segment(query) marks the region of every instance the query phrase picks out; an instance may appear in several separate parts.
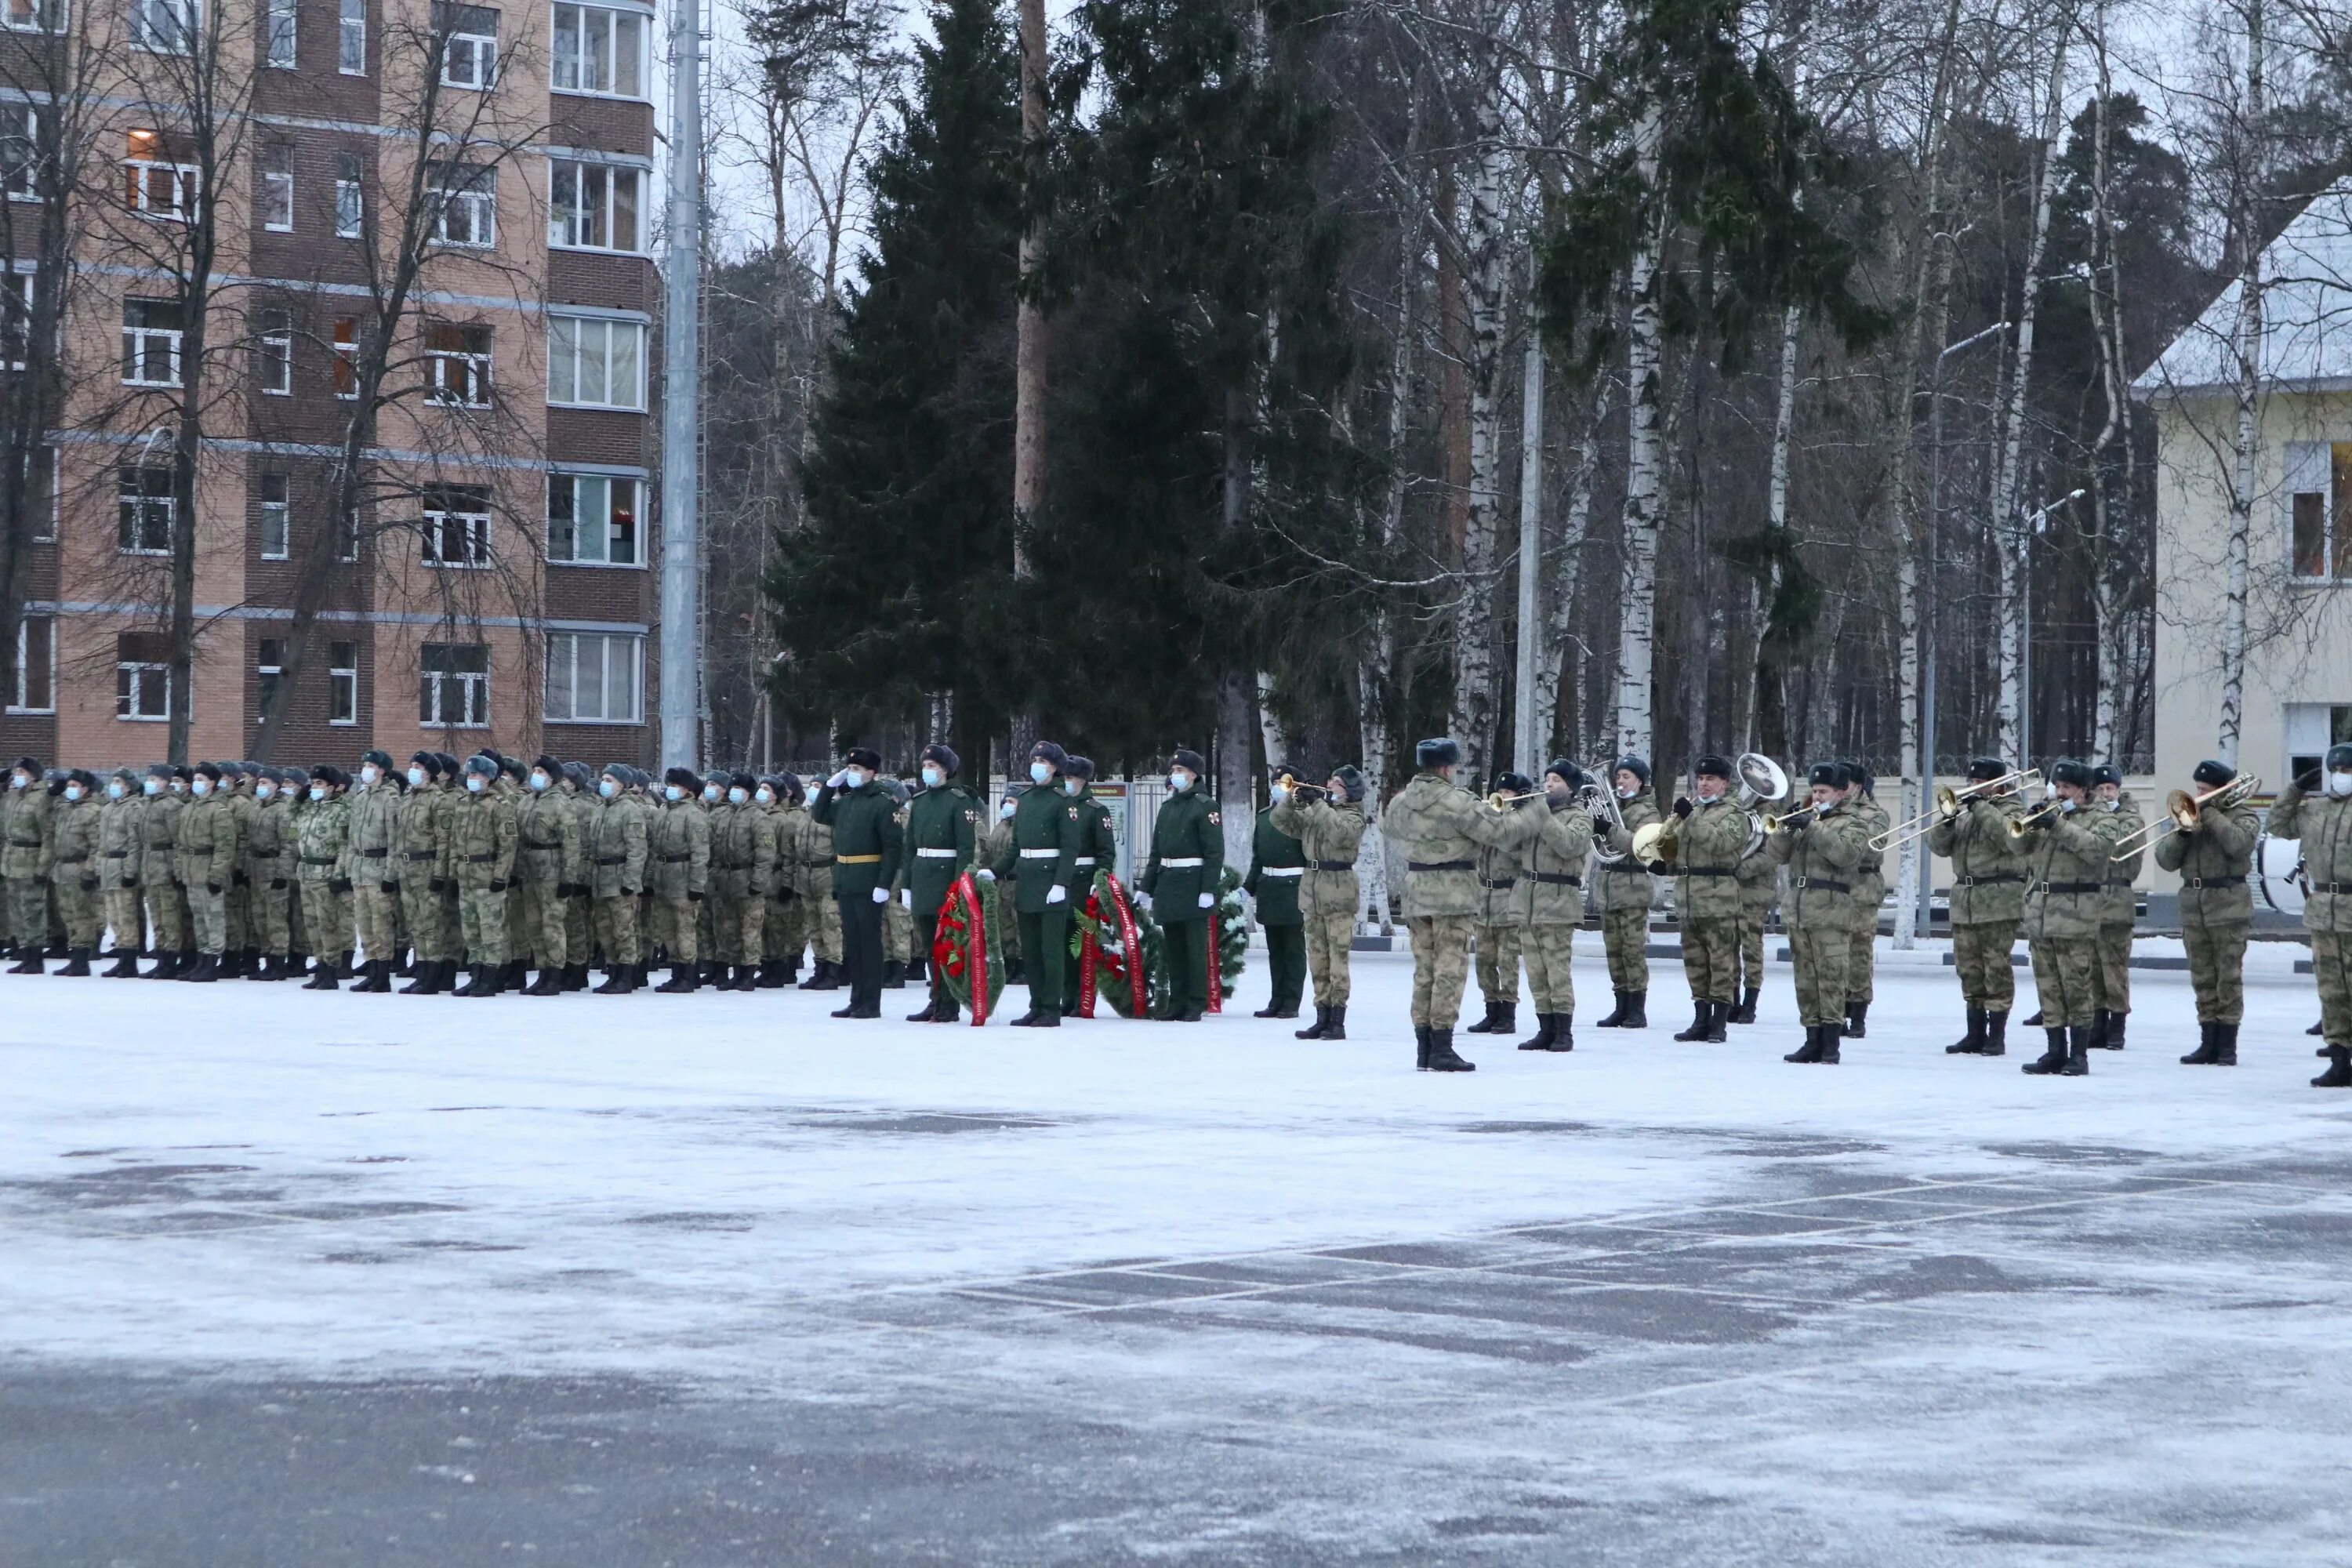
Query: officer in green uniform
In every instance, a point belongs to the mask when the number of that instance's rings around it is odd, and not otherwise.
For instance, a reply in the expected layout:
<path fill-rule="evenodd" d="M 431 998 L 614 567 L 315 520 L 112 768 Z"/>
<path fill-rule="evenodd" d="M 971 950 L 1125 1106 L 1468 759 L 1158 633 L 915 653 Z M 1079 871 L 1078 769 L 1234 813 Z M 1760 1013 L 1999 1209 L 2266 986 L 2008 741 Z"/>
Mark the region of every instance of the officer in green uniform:
<path fill-rule="evenodd" d="M 1298 1038 L 1346 1039 L 1345 1015 L 1350 993 L 1350 955 L 1360 899 L 1356 866 L 1365 824 L 1362 804 L 1368 783 L 1360 768 L 1344 763 L 1334 766 L 1322 787 L 1303 784 L 1277 792 L 1269 815 L 1276 827 L 1299 841 L 1304 865 L 1298 893 L 1307 963 L 1314 983 L 1317 1021 L 1294 1034 Z"/>
<path fill-rule="evenodd" d="M 2090 797 L 2090 770 L 2079 761 L 2061 760 L 2049 769 L 2056 800 L 2028 818 L 2028 876 L 2025 925 L 2048 1045 L 2042 1057 L 2022 1066 L 2026 1074 L 2084 1076 L 2098 1007 L 2096 944 L 2111 847 L 2123 830 L 2120 816 L 2098 810 Z"/>
<path fill-rule="evenodd" d="M 1684 966 L 1695 1009 L 1693 1024 L 1675 1036 L 1677 1040 L 1723 1043 L 1736 996 L 1736 952 L 1740 896 L 1736 872 L 1750 840 L 1753 821 L 1730 798 L 1735 772 L 1731 759 L 1717 752 L 1699 756 L 1694 767 L 1694 793 L 1674 802 L 1674 837 L 1677 919 L 1681 932 Z"/>
<path fill-rule="evenodd" d="M 1269 1004 L 1252 1016 L 1263 1018 L 1296 1018 L 1307 980 L 1305 918 L 1300 897 L 1307 868 L 1303 842 L 1276 821 L 1272 806 L 1280 803 L 1285 794 L 1280 782 L 1287 769 L 1278 772 L 1270 810 L 1255 815 L 1251 866 L 1242 886 L 1255 901 L 1255 918 L 1265 940 L 1270 984 Z"/>
<path fill-rule="evenodd" d="M 1629 854 L 1633 833 L 1660 818 L 1652 790 L 1652 773 L 1647 761 L 1638 756 L 1627 755 L 1616 759 L 1610 780 L 1622 826 L 1609 825 L 1601 830 L 1602 853 L 1596 864 L 1604 951 L 1615 996 L 1616 1008 L 1595 1023 L 1598 1027 L 1647 1028 L 1646 998 L 1649 976 L 1646 951 L 1654 889 L 1651 870 Z"/>
<path fill-rule="evenodd" d="M 1948 1054 L 2004 1055 L 2006 1026 L 2015 995 L 2011 955 L 2022 919 L 2025 880 L 2024 843 L 2008 829 L 2021 808 L 2014 794 L 1978 789 L 1962 799 L 1950 816 L 1939 816 L 1927 834 L 1931 851 L 1952 861 L 1949 910 L 1954 960 L 1968 1017 L 1965 1036 L 1945 1048 Z M 1998 757 L 1978 756 L 1968 764 L 1970 784 L 1981 785 L 2005 777 L 2011 771 Z"/>
<path fill-rule="evenodd" d="M 928 957 L 936 938 L 939 915 L 951 885 L 975 863 L 982 813 L 982 804 L 959 779 L 960 756 L 943 742 L 926 747 L 919 760 L 920 791 L 913 795 L 908 809 L 906 892 L 914 924 L 913 945 L 918 957 Z M 932 966 L 929 971 L 930 1005 L 908 1017 L 909 1022 L 958 1022 L 961 1011 L 944 978 Z"/>
<path fill-rule="evenodd" d="M 97 778 L 86 770 L 68 771 L 53 819 L 54 849 L 52 879 L 58 912 L 67 934 L 67 964 L 60 975 L 89 977 L 103 921 L 99 863 L 101 806 Z"/>
<path fill-rule="evenodd" d="M 1029 1011 L 1013 1021 L 1013 1026 L 1056 1027 L 1060 1025 L 1071 901 L 1079 885 L 1076 860 L 1085 850 L 1085 812 L 1065 794 L 1060 780 L 1068 755 L 1057 743 L 1041 740 L 1033 747 L 1029 765 L 1032 787 L 1017 795 L 1010 837 L 995 868 L 999 876 L 1013 876 L 1021 947 L 1027 959 L 1026 982 L 1030 998 Z"/>
<path fill-rule="evenodd" d="M 850 995 L 847 1005 L 831 1016 L 854 1019 L 878 1018 L 883 975 L 883 910 L 902 857 L 904 838 L 897 820 L 897 801 L 878 779 L 882 759 L 870 748 L 856 747 L 846 752 L 844 766 L 826 781 L 811 813 L 814 821 L 829 830 L 833 847 L 832 896 L 839 908 L 843 934 L 843 966 Z"/>
<path fill-rule="evenodd" d="M 144 923 L 140 888 L 145 837 L 145 801 L 140 792 L 138 777 L 131 768 L 117 768 L 108 780 L 100 817 L 99 873 L 107 921 L 113 933 L 114 965 L 104 973 L 104 977 L 137 978 L 137 958 L 142 950 Z"/>
<path fill-rule="evenodd" d="M 1148 865 L 1139 881 L 1162 930 L 1170 980 L 1170 1020 L 1200 1022 L 1207 1004 L 1208 965 L 1219 961 L 1208 942 L 1208 927 L 1223 864 L 1223 844 L 1218 804 L 1201 791 L 1206 763 L 1198 752 L 1181 747 L 1173 753 L 1168 782 L 1169 794 L 1157 814 Z"/>
<path fill-rule="evenodd" d="M 2338 743 L 2326 752 L 2321 769 L 2287 781 L 2268 813 L 2264 823 L 2269 835 L 2299 842 L 2308 889 L 2302 918 L 2311 942 L 2313 968 L 2321 1004 L 2322 1054 L 2329 1060 L 2329 1068 L 2310 1081 L 2315 1088 L 2352 1088 L 2352 744 Z"/>
<path fill-rule="evenodd" d="M 1584 914 L 1584 879 L 1596 824 L 1579 805 L 1579 792 L 1586 783 L 1584 773 L 1569 758 L 1557 758 L 1547 764 L 1541 799 L 1521 806 L 1535 823 L 1521 849 L 1518 894 L 1520 913 L 1525 927 L 1522 952 L 1537 1018 L 1537 1032 L 1516 1048 L 1564 1053 L 1573 1049 L 1574 990 L 1571 971 L 1573 938 Z"/>
<path fill-rule="evenodd" d="M 308 789 L 309 805 L 298 815 L 297 868 L 300 887 L 305 934 L 313 959 L 305 990 L 338 990 L 338 976 L 352 939 L 349 900 L 352 888 L 348 850 L 348 775 L 330 763 L 313 766 Z"/>
<path fill-rule="evenodd" d="M 5 879 L 11 935 L 17 961 L 8 973 L 43 973 L 48 937 L 48 880 L 52 851 L 51 821 L 56 804 L 46 787 L 38 760 L 30 756 L 19 757 L 10 774 L 5 802 L 0 810 L 0 877 Z"/>
<path fill-rule="evenodd" d="M 2126 1020 L 2130 1010 L 2129 962 L 2137 919 L 2136 881 L 2147 856 L 2144 840 L 2120 860 L 2111 860 L 2106 868 L 2096 946 L 2099 1013 L 2093 1030 L 2092 1047 L 2120 1050 L 2126 1046 Z M 2107 763 L 2093 767 L 2093 809 L 2118 816 L 2117 837 L 2127 837 L 2144 826 L 2146 820 L 2133 797 L 2123 790 L 2121 770 Z"/>
<path fill-rule="evenodd" d="M 1854 895 L 1857 869 L 1873 853 L 1865 843 L 1871 831 L 1851 805 L 1848 773 L 1842 763 L 1817 763 L 1809 775 L 1810 808 L 1788 813 L 1759 851 L 1790 868 L 1786 913 L 1805 1045 L 1782 1058 L 1790 1062 L 1837 1064 L 1846 1022 L 1847 974 L 1855 930 L 1868 914 Z"/>
<path fill-rule="evenodd" d="M 2262 819 L 2246 799 L 2222 809 L 2221 802 L 2209 801 L 2154 842 L 2156 865 L 2180 876 L 2179 919 L 2200 1029 L 2200 1047 L 2179 1059 L 2185 1065 L 2237 1065 L 2237 1036 L 2243 1011 L 2243 963 L 2253 910 L 2249 876 L 2253 849 L 2262 830 Z M 2192 771 L 2191 798 L 2231 784 L 2235 772 L 2219 760 L 2206 759 Z"/>
<path fill-rule="evenodd" d="M 185 788 L 192 773 L 183 765 L 158 763 L 151 765 L 142 785 L 146 807 L 143 816 L 144 841 L 140 875 L 148 911 L 151 939 L 155 948 L 156 965 L 142 977 L 149 979 L 171 979 L 193 968 L 195 961 L 192 929 L 178 855 L 178 818 L 186 806 Z"/>

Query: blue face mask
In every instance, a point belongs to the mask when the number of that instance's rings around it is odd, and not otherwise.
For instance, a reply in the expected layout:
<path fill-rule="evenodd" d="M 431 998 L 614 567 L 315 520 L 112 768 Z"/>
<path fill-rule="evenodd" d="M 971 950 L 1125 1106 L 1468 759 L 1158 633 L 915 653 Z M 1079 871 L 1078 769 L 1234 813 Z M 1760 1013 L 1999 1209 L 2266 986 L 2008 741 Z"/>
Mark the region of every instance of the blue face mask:
<path fill-rule="evenodd" d="M 1050 764 L 1043 761 L 1034 761 L 1030 767 L 1030 776 L 1035 784 L 1045 784 L 1052 779 L 1054 771 Z"/>
<path fill-rule="evenodd" d="M 151 796 L 159 795 L 163 790 L 163 780 L 151 778 L 142 782 L 142 794 Z"/>
<path fill-rule="evenodd" d="M 926 765 L 921 770 L 921 780 L 926 788 L 938 788 L 943 784 L 945 774 L 938 766 Z"/>
<path fill-rule="evenodd" d="M 1084 786 L 1083 781 L 1076 778 L 1066 778 L 1063 782 L 1063 786 L 1066 794 L 1073 796 L 1077 795 Z"/>
<path fill-rule="evenodd" d="M 618 792 L 618 785 L 614 780 L 605 779 L 599 782 L 599 795 L 608 799 L 616 795 Z"/>
<path fill-rule="evenodd" d="M 533 772 L 528 779 L 529 787 L 535 792 L 542 792 L 551 786 L 551 781 L 546 773 L 540 772 Z"/>
<path fill-rule="evenodd" d="M 486 788 L 488 781 L 480 774 L 468 774 L 466 781 L 466 786 L 469 792 L 479 793 Z"/>
<path fill-rule="evenodd" d="M 124 795 L 124 787 L 120 782 L 110 784 L 107 787 L 107 792 L 110 799 L 121 799 Z"/>
<path fill-rule="evenodd" d="M 1181 793 L 1189 789 L 1192 782 L 1190 774 L 1180 773 L 1172 773 L 1169 775 L 1168 784 L 1171 792 Z"/>
<path fill-rule="evenodd" d="M 804 792 L 804 801 L 806 805 L 813 807 L 817 802 L 821 792 L 821 787 L 813 785 L 806 788 Z"/>
<path fill-rule="evenodd" d="M 748 797 L 746 791 L 740 787 L 730 787 L 727 797 L 730 802 L 740 805 L 747 801 Z"/>
<path fill-rule="evenodd" d="M 191 782 L 191 789 L 199 796 L 208 795 L 213 787 L 212 781 L 207 777 L 200 776 Z"/>
<path fill-rule="evenodd" d="M 411 787 L 421 787 L 425 784 L 427 777 L 425 771 L 420 767 L 411 767 L 406 772 L 407 781 Z"/>

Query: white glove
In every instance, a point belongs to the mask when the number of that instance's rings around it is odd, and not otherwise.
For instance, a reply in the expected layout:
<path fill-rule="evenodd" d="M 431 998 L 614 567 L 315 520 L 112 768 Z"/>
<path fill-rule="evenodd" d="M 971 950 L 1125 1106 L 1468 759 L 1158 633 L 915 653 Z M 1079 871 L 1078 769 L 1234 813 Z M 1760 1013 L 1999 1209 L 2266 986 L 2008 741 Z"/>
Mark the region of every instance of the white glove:
<path fill-rule="evenodd" d="M 1050 905 L 1064 903 L 1066 899 L 1066 889 L 1058 883 L 1051 886 L 1048 890 L 1045 902 Z"/>
<path fill-rule="evenodd" d="M 911 889 L 901 889 L 900 893 L 900 900 L 903 906 L 911 910 Z"/>
<path fill-rule="evenodd" d="M 887 888 L 877 886 L 873 890 L 872 896 L 874 903 L 880 904 L 887 904 L 890 895 Z"/>
<path fill-rule="evenodd" d="M 996 879 L 992 869 L 986 868 L 981 868 L 976 870 L 974 874 L 979 880 L 992 882 Z"/>
<path fill-rule="evenodd" d="M 848 783 L 852 775 L 846 768 L 839 771 L 828 780 L 828 786 L 837 790 L 844 788 Z"/>
<path fill-rule="evenodd" d="M 1199 895 L 1199 907 L 1203 910 L 1208 910 L 1213 908 L 1216 900 L 1212 893 L 1204 891 Z"/>
<path fill-rule="evenodd" d="M 1148 892 L 1139 891 L 1134 895 L 1134 903 L 1139 907 L 1148 911 L 1152 908 L 1153 900 L 1151 894 Z"/>

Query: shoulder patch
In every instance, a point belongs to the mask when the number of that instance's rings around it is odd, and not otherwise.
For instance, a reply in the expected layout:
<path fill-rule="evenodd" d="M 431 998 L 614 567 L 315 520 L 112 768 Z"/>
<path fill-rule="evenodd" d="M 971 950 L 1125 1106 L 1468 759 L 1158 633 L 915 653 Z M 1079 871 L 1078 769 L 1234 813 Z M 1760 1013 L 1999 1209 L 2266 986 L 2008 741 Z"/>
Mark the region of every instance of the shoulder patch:
<path fill-rule="evenodd" d="M 1221 821 L 1221 814 L 1215 810 L 1212 810 L 1207 814 L 1206 820 L 1210 825 L 1219 825 Z"/>
<path fill-rule="evenodd" d="M 1074 805 L 1066 808 L 1068 819 L 1074 821 L 1077 820 L 1079 814 L 1077 806 Z"/>

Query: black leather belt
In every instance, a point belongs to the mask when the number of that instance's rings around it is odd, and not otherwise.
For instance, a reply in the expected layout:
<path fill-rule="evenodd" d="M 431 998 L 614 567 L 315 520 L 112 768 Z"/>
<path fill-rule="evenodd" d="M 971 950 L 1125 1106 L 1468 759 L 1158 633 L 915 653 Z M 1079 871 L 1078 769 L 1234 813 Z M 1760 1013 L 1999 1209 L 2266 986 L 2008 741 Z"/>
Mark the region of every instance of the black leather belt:
<path fill-rule="evenodd" d="M 381 848 L 364 849 L 361 852 L 362 858 L 385 858 L 391 852 L 386 848 Z"/>
<path fill-rule="evenodd" d="M 185 851 L 188 855 L 205 858 L 210 858 L 215 852 L 214 847 L 208 845 L 200 847 L 189 847 Z M 331 860 L 324 863 L 333 863 Z"/>
<path fill-rule="evenodd" d="M 320 858 L 304 856 L 299 858 L 300 863 L 306 865 L 332 866 L 339 863 L 340 857 Z"/>
<path fill-rule="evenodd" d="M 1601 870 L 1611 872 L 1649 874 L 1651 868 L 1637 862 L 1604 862 L 1601 867 Z"/>
<path fill-rule="evenodd" d="M 656 857 L 660 863 L 669 864 L 689 863 L 692 858 L 691 852 L 675 854 L 666 854 Z"/>
<path fill-rule="evenodd" d="M 2182 887 L 2192 889 L 2244 886 L 2248 879 L 2245 875 L 2183 879 Z"/>
<path fill-rule="evenodd" d="M 614 857 L 611 858 L 597 858 L 593 863 L 597 866 L 602 867 L 621 866 L 625 864 L 626 857 Z"/>
<path fill-rule="evenodd" d="M 2044 881 L 2032 885 L 2032 890 L 2048 894 L 2095 894 L 2105 891 L 2105 884 L 2089 881 L 2058 882 Z"/>
<path fill-rule="evenodd" d="M 1737 874 L 1737 868 L 1713 868 L 1680 867 L 1675 868 L 1675 874 L 1680 876 L 1701 877 L 1733 876 Z"/>
<path fill-rule="evenodd" d="M 1407 864 L 1409 872 L 1428 873 L 1456 871 L 1475 871 L 1475 863 L 1469 860 L 1455 860 L 1441 862 L 1417 862 L 1409 860 Z"/>
<path fill-rule="evenodd" d="M 128 850 L 103 851 L 104 858 L 127 858 Z"/>
<path fill-rule="evenodd" d="M 439 852 L 436 850 L 428 850 L 417 851 L 413 850 L 404 852 L 406 858 L 412 861 L 424 861 L 435 858 Z"/>
<path fill-rule="evenodd" d="M 715 868 L 731 871 L 745 871 L 752 868 L 752 862 L 730 862 L 718 864 Z"/>
<path fill-rule="evenodd" d="M 10 847 L 39 847 L 41 841 L 37 838 L 30 841 L 12 839 L 8 841 Z"/>
<path fill-rule="evenodd" d="M 1819 889 L 1840 893 L 1851 893 L 1853 889 L 1851 883 L 1823 879 L 1800 876 L 1793 879 L 1793 886 L 1800 889 Z"/>
<path fill-rule="evenodd" d="M 560 841 L 539 841 L 522 840 L 523 847 L 541 851 L 556 850 L 562 847 Z"/>
<path fill-rule="evenodd" d="M 1310 860 L 1305 863 L 1306 868 L 1318 872 L 1334 873 L 1345 873 L 1356 871 L 1357 863 L 1353 861 Z"/>
<path fill-rule="evenodd" d="M 2315 882 L 2309 885 L 2312 892 L 2339 896 L 2352 895 L 2352 883 L 2339 882 Z"/>
<path fill-rule="evenodd" d="M 60 856 L 57 858 L 56 863 L 70 865 L 85 863 L 89 857 L 86 854 L 81 856 L 72 857 Z"/>
<path fill-rule="evenodd" d="M 1531 879 L 1539 884 L 1582 887 L 1581 878 L 1575 874 L 1531 872 Z"/>
<path fill-rule="evenodd" d="M 494 853 L 489 854 L 469 855 L 464 858 L 466 864 L 487 864 L 493 863 L 499 858 Z"/>
<path fill-rule="evenodd" d="M 1479 879 L 1482 887 L 1491 890 L 1501 890 L 1512 888 L 1516 883 L 1517 878 L 1497 879 L 1482 877 Z"/>
<path fill-rule="evenodd" d="M 1970 887 L 2024 882 L 2024 879 L 2021 873 L 2004 873 L 1980 876 L 1962 876 L 1955 878 L 1953 885 L 1957 887 Z"/>

